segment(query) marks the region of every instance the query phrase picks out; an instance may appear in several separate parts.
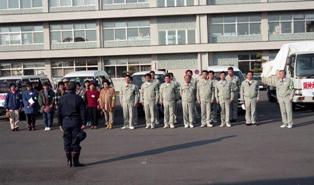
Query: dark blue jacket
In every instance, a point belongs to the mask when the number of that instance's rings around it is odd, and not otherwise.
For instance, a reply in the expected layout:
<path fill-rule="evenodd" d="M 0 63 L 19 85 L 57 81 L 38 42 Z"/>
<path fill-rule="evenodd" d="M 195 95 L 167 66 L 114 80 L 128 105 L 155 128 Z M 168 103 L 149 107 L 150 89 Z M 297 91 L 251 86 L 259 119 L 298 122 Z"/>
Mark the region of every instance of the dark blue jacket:
<path fill-rule="evenodd" d="M 23 107 L 24 105 L 23 109 L 26 114 L 32 114 L 37 112 L 38 110 L 38 95 L 37 91 L 33 90 L 27 91 L 29 90 L 25 90 L 22 95 L 23 103 Z M 31 97 L 35 103 L 34 103 L 31 107 L 29 101 Z"/>
<path fill-rule="evenodd" d="M 22 96 L 20 92 L 18 91 L 17 91 L 14 93 L 13 94 L 10 90 L 7 95 L 5 101 L 5 105 L 3 106 L 7 109 L 12 110 L 17 110 L 21 108 L 22 108 Z"/>

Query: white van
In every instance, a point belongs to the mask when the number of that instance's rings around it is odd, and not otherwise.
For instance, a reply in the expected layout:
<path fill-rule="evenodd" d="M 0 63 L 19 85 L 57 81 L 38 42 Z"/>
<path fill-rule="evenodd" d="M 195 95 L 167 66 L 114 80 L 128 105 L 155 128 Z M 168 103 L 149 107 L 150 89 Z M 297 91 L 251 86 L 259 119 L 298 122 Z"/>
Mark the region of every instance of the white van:
<path fill-rule="evenodd" d="M 11 83 L 15 83 L 16 84 L 18 89 L 21 91 L 25 90 L 26 86 L 26 83 L 31 82 L 34 88 L 38 91 L 39 91 L 42 89 L 42 85 L 45 81 L 46 82 L 52 87 L 50 80 L 45 76 L 25 75 L 27 76 L 12 76 L 0 77 L 0 116 L 1 116 L 5 115 L 5 111 L 4 106 L 6 97 L 9 90 L 9 87 Z"/>
<path fill-rule="evenodd" d="M 112 80 L 111 79 L 107 73 L 106 71 L 100 71 L 95 70 L 91 71 L 81 71 L 73 72 L 69 73 L 62 78 L 61 81 L 65 80 L 63 79 L 67 79 L 67 80 L 81 83 L 82 86 L 84 82 L 88 80 L 91 81 L 95 81 L 97 87 L 102 87 L 103 82 L 106 80 L 108 80 L 111 84 L 113 86 Z"/>

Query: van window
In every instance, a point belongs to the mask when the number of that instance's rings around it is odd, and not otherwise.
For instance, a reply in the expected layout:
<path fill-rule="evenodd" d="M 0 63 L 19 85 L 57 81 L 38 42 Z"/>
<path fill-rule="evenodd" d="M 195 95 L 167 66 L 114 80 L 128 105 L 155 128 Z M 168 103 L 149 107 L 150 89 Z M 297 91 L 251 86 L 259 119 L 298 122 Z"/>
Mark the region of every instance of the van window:
<path fill-rule="evenodd" d="M 20 88 L 21 88 L 21 80 L 13 79 L 3 79 L 5 80 L 0 80 L 0 93 L 4 93 L 8 92 L 10 84 L 13 83 L 17 84 L 17 87 Z"/>

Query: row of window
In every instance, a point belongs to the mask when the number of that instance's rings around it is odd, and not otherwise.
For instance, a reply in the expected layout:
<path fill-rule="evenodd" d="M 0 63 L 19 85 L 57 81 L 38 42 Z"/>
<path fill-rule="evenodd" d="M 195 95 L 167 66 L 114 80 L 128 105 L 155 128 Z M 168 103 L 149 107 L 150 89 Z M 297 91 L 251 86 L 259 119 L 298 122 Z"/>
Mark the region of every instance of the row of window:
<path fill-rule="evenodd" d="M 261 35 L 261 16 L 253 15 L 240 15 L 238 16 L 214 16 L 209 19 L 209 28 L 210 38 L 246 36 Z M 132 21 L 117 21 L 103 22 L 103 39 L 106 47 L 106 42 L 117 42 L 124 41 L 135 42 L 150 41 L 150 21 L 146 20 L 136 20 Z M 82 42 L 96 42 L 99 40 L 97 34 L 97 27 L 96 22 L 85 22 L 79 23 L 50 24 L 51 44 Z M 269 35 L 303 33 L 314 32 L 314 14 L 296 14 L 294 15 L 284 14 L 272 15 L 268 16 Z M 43 31 L 43 25 L 26 25 L 24 26 L 0 26 L 0 45 L 19 45 L 44 44 Z M 195 26 L 187 26 L 191 24 L 184 22 L 169 24 L 163 23 L 158 23 L 161 25 L 158 29 L 158 45 L 187 44 L 191 44 L 195 43 Z M 149 42 L 144 42 L 143 46 L 149 44 Z"/>
<path fill-rule="evenodd" d="M 37 8 L 41 8 L 42 6 L 42 0 L 0 0 L 0 9 L 24 9 Z"/>

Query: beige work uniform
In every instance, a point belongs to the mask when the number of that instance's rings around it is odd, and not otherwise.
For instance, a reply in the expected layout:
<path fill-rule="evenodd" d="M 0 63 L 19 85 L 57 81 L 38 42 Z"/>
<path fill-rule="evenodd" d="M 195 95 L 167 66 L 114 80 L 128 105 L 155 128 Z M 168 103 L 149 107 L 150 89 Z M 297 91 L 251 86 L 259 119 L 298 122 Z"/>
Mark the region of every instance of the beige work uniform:
<path fill-rule="evenodd" d="M 215 91 L 216 100 L 218 100 L 220 107 L 221 125 L 230 124 L 230 106 L 231 102 L 234 98 L 234 95 L 232 89 L 232 83 L 226 80 L 221 80 L 216 83 L 216 93 Z"/>
<path fill-rule="evenodd" d="M 212 80 L 208 80 L 202 79 L 198 81 L 197 86 L 197 100 L 200 104 L 201 110 L 201 124 L 204 125 L 209 125 L 211 120 L 211 104 L 214 100 L 215 90 L 214 85 L 214 81 Z"/>
<path fill-rule="evenodd" d="M 292 105 L 292 101 L 294 93 L 294 81 L 289 78 L 285 78 L 283 79 L 279 79 L 276 83 L 276 90 L 277 98 L 280 108 L 281 115 L 283 124 L 292 126 L 293 124 L 292 118 L 293 116 Z"/>
<path fill-rule="evenodd" d="M 254 80 L 250 81 L 248 80 L 244 80 L 246 81 L 243 81 L 240 88 L 240 92 L 241 100 L 244 101 L 245 110 L 246 112 L 245 114 L 246 124 L 256 124 L 256 107 L 257 101 L 259 94 L 259 86 L 258 81 Z"/>
<path fill-rule="evenodd" d="M 134 122 L 135 120 L 135 116 L 136 106 L 139 100 L 139 91 L 137 86 L 133 84 L 122 85 L 120 92 L 120 102 L 122 105 L 123 110 L 124 126 L 127 127 L 133 127 Z"/>
<path fill-rule="evenodd" d="M 193 124 L 195 121 L 195 117 L 194 112 L 196 97 L 196 90 L 194 85 L 190 83 L 188 84 L 184 83 L 180 88 L 180 94 L 182 98 L 183 117 L 184 125 L 187 126 L 193 126 Z"/>
<path fill-rule="evenodd" d="M 140 92 L 141 96 L 141 102 L 143 103 L 144 109 L 145 114 L 146 126 L 149 126 L 154 127 L 155 125 L 156 113 L 157 109 L 157 105 L 159 98 L 159 93 L 158 84 L 153 82 L 146 82 L 142 84 Z"/>
<path fill-rule="evenodd" d="M 164 110 L 164 122 L 165 126 L 172 125 L 174 124 L 175 114 L 175 105 L 177 97 L 177 92 L 176 88 L 177 88 L 174 83 L 163 83 L 160 87 L 160 103 L 162 103 Z"/>
<path fill-rule="evenodd" d="M 239 90 L 241 83 L 239 77 L 235 75 L 232 77 L 231 77 L 228 75 L 225 79 L 233 84 L 233 86 L 232 90 L 234 95 L 234 99 L 231 101 L 230 112 L 230 119 L 233 120 L 237 120 L 238 118 L 238 104 L 239 94 Z"/>

